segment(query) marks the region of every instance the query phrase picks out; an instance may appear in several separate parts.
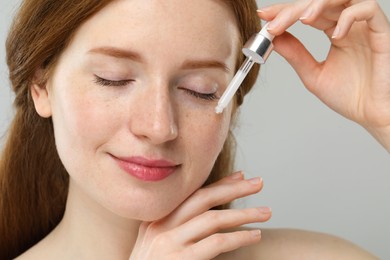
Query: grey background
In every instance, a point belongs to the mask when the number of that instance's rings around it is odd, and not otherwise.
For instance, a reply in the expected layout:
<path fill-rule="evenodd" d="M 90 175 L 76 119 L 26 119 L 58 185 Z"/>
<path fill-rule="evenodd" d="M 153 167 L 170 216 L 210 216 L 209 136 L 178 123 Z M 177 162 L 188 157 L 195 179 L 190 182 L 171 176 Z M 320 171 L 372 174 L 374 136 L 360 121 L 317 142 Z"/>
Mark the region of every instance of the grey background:
<path fill-rule="evenodd" d="M 304 88 L 299 79 L 289 65 L 274 52 L 262 70 L 254 92 L 246 98 L 236 132 L 238 144 L 237 169 L 243 169 L 247 177 L 262 176 L 265 184 L 263 191 L 259 194 L 236 203 L 236 207 L 268 205 L 273 208 L 273 218 L 259 227 L 286 227 L 312 230 L 333 234 L 349 240 L 365 248 L 383 259 L 390 259 L 390 161 L 389 154 L 360 126 L 343 118 L 325 106 Z M 3 136 L 12 116 L 12 95 L 9 85 L 5 57 L 4 42 L 12 16 L 19 2 L 14 0 L 1 0 L 0 7 L 0 86 L 0 136 Z M 329 42 L 322 34 L 298 23 L 289 30 L 301 39 L 319 60 L 325 59 Z M 388 17 L 390 16 L 390 1 L 378 0 Z M 259 6 L 266 6 L 278 1 L 258 1 Z"/>

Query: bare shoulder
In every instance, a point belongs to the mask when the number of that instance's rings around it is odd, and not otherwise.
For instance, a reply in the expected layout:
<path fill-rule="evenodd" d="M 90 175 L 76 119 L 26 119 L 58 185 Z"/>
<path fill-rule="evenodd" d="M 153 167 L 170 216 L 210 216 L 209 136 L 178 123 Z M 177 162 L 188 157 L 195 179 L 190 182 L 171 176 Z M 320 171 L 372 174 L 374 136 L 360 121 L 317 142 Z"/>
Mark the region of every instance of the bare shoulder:
<path fill-rule="evenodd" d="M 262 238 L 260 243 L 225 254 L 217 258 L 225 260 L 234 259 L 265 259 L 269 260 L 276 259 L 289 259 L 294 260 L 313 259 L 322 260 L 320 259 L 349 260 L 360 260 L 379 259 L 374 256 L 363 249 L 350 242 L 335 236 L 316 232 L 291 229 L 264 229 L 262 232 Z"/>

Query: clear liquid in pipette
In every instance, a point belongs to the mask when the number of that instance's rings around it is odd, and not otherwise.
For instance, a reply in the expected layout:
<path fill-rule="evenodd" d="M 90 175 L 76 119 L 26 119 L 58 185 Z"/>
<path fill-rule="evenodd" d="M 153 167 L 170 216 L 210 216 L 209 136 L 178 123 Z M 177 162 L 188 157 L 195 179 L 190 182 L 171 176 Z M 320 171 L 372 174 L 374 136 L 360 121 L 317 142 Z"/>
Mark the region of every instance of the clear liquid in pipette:
<path fill-rule="evenodd" d="M 251 57 L 247 57 L 229 84 L 224 93 L 220 99 L 216 108 L 215 109 L 216 113 L 222 113 L 223 109 L 228 105 L 238 89 L 241 84 L 253 66 L 254 62 Z"/>

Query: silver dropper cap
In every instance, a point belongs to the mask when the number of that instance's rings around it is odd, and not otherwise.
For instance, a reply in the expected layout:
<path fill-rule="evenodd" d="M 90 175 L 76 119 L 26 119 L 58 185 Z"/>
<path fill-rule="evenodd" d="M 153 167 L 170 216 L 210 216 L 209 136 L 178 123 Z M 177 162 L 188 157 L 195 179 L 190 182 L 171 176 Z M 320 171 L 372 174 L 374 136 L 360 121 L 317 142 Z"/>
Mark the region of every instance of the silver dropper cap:
<path fill-rule="evenodd" d="M 242 51 L 246 57 L 248 57 L 252 58 L 254 62 L 261 64 L 264 64 L 271 53 L 273 49 L 272 39 L 273 41 L 274 36 L 269 33 L 268 33 L 267 29 L 268 23 L 264 25 L 264 26 L 260 32 L 252 36 L 245 44 L 242 50 Z"/>

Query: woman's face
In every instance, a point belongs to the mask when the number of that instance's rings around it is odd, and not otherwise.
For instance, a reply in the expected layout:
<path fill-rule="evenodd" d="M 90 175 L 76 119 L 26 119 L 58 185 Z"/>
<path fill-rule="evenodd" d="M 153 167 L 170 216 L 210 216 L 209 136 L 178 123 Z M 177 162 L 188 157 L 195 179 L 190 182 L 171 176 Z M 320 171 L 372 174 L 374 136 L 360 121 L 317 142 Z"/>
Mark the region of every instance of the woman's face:
<path fill-rule="evenodd" d="M 72 185 L 103 207 L 123 217 L 145 220 L 156 220 L 168 214 L 186 198 L 203 184 L 210 172 L 227 136 L 230 122 L 231 106 L 220 116 L 213 112 L 217 102 L 233 75 L 238 47 L 238 32 L 234 16 L 222 1 L 199 0 L 194 1 L 172 0 L 157 1 L 131 0 L 119 0 L 108 5 L 79 28 L 72 40 L 61 56 L 47 84 L 48 99 L 53 120 L 57 148 L 61 159 L 70 175 Z"/>

